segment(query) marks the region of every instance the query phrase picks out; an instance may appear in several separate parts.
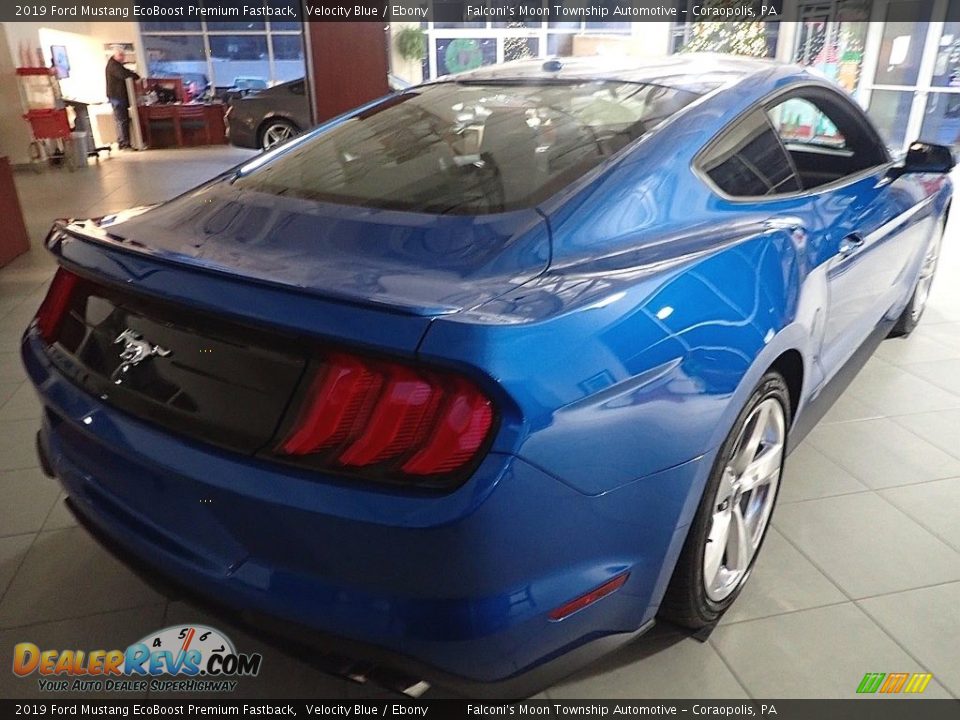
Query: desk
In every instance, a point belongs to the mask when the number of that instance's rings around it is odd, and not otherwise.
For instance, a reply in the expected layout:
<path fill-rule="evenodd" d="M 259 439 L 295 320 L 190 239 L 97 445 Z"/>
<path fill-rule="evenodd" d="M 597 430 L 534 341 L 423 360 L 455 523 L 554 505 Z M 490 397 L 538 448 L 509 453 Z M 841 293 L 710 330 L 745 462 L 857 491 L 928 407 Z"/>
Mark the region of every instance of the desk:
<path fill-rule="evenodd" d="M 173 104 L 139 105 L 138 112 L 144 141 L 149 148 L 165 146 L 155 142 L 153 123 L 169 123 L 173 132 L 173 146 L 178 147 L 220 144 L 226 143 L 224 121 L 225 105 L 221 104 Z"/>
<path fill-rule="evenodd" d="M 0 268 L 19 255 L 30 249 L 28 234 L 24 221 L 10 165 L 7 157 L 3 155 L 0 159 L 0 214 L 3 218 L 0 228 Z M 34 198 L 38 202 L 42 202 L 42 198 Z"/>

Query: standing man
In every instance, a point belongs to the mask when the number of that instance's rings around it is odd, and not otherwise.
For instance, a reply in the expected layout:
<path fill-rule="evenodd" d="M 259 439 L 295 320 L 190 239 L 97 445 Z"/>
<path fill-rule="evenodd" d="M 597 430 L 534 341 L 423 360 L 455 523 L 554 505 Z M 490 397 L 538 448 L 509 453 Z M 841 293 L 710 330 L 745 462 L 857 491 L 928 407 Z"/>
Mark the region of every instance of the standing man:
<path fill-rule="evenodd" d="M 113 53 L 108 62 L 105 69 L 106 85 L 106 94 L 112 106 L 117 127 L 118 145 L 121 150 L 130 148 L 129 128 L 130 124 L 129 107 L 129 100 L 126 85 L 126 78 L 140 79 L 137 73 L 125 67 L 123 63 L 124 55 L 124 48 L 120 45 L 113 45 Z"/>

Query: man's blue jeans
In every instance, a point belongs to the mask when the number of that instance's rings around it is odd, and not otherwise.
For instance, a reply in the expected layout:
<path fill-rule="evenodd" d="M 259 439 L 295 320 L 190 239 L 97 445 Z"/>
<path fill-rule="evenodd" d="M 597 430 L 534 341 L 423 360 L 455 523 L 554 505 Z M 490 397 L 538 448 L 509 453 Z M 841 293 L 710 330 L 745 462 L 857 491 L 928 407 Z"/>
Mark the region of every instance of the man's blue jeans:
<path fill-rule="evenodd" d="M 111 98 L 110 102 L 112 106 L 117 128 L 118 143 L 120 148 L 129 147 L 129 128 L 130 124 L 129 105 L 126 99 Z"/>

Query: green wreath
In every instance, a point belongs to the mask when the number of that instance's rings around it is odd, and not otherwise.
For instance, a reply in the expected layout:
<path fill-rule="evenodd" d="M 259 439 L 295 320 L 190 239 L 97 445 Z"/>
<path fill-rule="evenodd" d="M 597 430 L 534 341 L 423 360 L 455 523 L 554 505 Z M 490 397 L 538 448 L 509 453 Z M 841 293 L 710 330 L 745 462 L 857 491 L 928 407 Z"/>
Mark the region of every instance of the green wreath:
<path fill-rule="evenodd" d="M 450 42 L 445 51 L 444 58 L 448 72 L 452 74 L 475 69 L 483 65 L 483 56 L 482 51 L 477 41 L 473 39 L 459 38 Z"/>

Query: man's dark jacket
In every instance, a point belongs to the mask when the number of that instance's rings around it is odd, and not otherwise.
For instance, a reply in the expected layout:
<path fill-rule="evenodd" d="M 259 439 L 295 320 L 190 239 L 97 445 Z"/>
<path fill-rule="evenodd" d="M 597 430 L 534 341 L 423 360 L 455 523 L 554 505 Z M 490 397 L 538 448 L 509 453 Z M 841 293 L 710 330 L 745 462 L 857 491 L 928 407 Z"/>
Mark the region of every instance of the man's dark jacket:
<path fill-rule="evenodd" d="M 108 99 L 115 100 L 121 100 L 127 103 L 128 99 L 125 82 L 126 78 L 139 79 L 140 76 L 135 72 L 125 67 L 122 63 L 111 57 L 108 62 L 105 70 L 106 84 L 106 92 Z"/>

